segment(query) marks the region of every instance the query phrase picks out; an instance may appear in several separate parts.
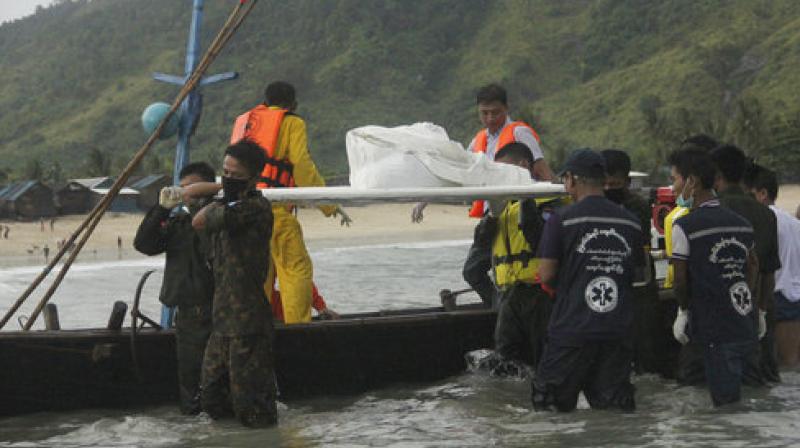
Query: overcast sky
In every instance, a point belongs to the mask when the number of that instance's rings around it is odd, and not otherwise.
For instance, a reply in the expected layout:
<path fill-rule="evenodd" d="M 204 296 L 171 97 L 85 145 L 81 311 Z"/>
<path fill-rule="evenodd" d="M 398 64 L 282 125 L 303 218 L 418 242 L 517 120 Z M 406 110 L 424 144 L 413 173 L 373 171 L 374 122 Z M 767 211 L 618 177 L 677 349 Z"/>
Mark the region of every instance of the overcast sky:
<path fill-rule="evenodd" d="M 50 4 L 52 0 L 0 0 L 0 23 L 20 18 L 31 14 L 34 12 L 37 5 L 42 5 L 44 6 Z"/>

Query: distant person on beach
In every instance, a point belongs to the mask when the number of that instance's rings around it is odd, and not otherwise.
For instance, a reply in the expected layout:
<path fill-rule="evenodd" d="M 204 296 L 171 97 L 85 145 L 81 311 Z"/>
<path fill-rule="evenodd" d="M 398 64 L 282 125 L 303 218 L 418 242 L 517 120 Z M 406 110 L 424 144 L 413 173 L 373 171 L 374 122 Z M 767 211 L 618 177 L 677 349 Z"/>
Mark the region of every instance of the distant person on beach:
<path fill-rule="evenodd" d="M 775 273 L 774 307 L 775 331 L 775 342 L 779 362 L 783 367 L 794 368 L 800 364 L 800 221 L 775 205 L 779 190 L 777 176 L 775 172 L 759 165 L 753 164 L 748 170 L 744 179 L 744 184 L 757 200 L 771 209 L 776 216 L 778 236 L 778 249 L 781 266 Z"/>
<path fill-rule="evenodd" d="M 210 238 L 209 260 L 214 274 L 213 319 L 213 330 L 208 342 L 203 363 L 201 400 L 203 409 L 213 418 L 220 418 L 230 413 L 230 408 L 243 425 L 251 427 L 262 427 L 277 424 L 275 365 L 273 352 L 274 330 L 271 309 L 264 290 L 270 259 L 270 242 L 273 225 L 272 205 L 255 189 L 266 163 L 264 151 L 257 145 L 247 140 L 227 147 L 223 163 L 222 185 L 211 183 L 197 183 L 184 190 L 184 196 L 199 198 L 213 195 L 222 187 L 223 198 L 206 206 L 195 215 L 192 224 L 196 230 L 205 232 Z"/>
<path fill-rule="evenodd" d="M 688 186 L 684 194 L 692 209 L 690 213 L 676 220 L 674 224 L 671 262 L 674 268 L 674 290 L 679 309 L 673 328 L 675 338 L 684 345 L 691 340 L 701 349 L 705 377 L 714 406 L 739 402 L 741 385 L 748 372 L 747 364 L 757 350 L 759 333 L 758 317 L 759 309 L 753 290 L 757 283 L 759 261 L 754 248 L 755 241 L 753 227 L 741 216 L 723 206 L 712 190 L 715 184 L 716 168 L 708 153 L 693 148 L 674 152 L 669 159 L 673 178 Z"/>
<path fill-rule="evenodd" d="M 49 260 L 49 256 L 50 250 L 47 244 L 43 248 L 43 254 L 45 258 L 45 259 L 46 264 Z"/>
<path fill-rule="evenodd" d="M 56 218 L 51 218 L 49 222 L 50 231 L 53 232 L 54 230 L 54 226 Z"/>
<path fill-rule="evenodd" d="M 215 182 L 215 173 L 212 167 L 202 161 L 186 165 L 179 174 L 180 187 L 166 187 L 161 190 L 158 203 L 149 210 L 138 229 L 133 243 L 136 250 L 150 256 L 166 253 L 166 260 L 159 300 L 166 306 L 177 307 L 176 332 L 180 409 L 183 414 L 192 415 L 201 412 L 200 397 L 201 370 L 206 346 L 212 328 L 212 300 L 214 288 L 213 275 L 207 263 L 209 242 L 206 233 L 196 232 L 192 226 L 192 219 L 200 209 L 210 202 L 212 194 L 182 203 L 181 189 L 200 182 Z"/>
<path fill-rule="evenodd" d="M 45 230 L 44 218 L 40 218 L 40 228 L 41 232 L 44 232 Z"/>
<path fill-rule="evenodd" d="M 554 212 L 545 223 L 538 255 L 540 281 L 556 291 L 543 354 L 531 383 L 531 396 L 534 409 L 568 412 L 576 408 L 579 393 L 583 392 L 593 409 L 613 408 L 629 411 L 635 410 L 634 387 L 630 381 L 634 352 L 631 338 L 633 327 L 633 282 L 641 273 L 644 257 L 640 221 L 637 217 L 604 197 L 605 163 L 601 155 L 589 149 L 581 149 L 573 152 L 566 161 L 560 174 L 566 190 L 575 202 Z"/>
<path fill-rule="evenodd" d="M 257 185 L 257 189 L 291 187 L 313 187 L 324 186 L 325 182 L 311 158 L 308 146 L 305 121 L 295 113 L 297 104 L 295 88 L 287 82 L 277 81 L 269 84 L 265 91 L 265 102 L 238 117 L 234 125 L 230 141 L 232 145 L 245 139 L 258 145 L 265 154 L 266 164 Z M 264 288 L 270 296 L 276 276 L 281 293 L 284 322 L 288 324 L 310 322 L 313 298 L 313 264 L 304 242 L 301 225 L 293 213 L 294 206 L 286 203 L 273 205 L 274 225 L 271 244 L 272 262 Z M 318 207 L 326 217 L 340 216 L 342 225 L 349 225 L 351 221 L 339 206 L 323 205 Z"/>
<path fill-rule="evenodd" d="M 6 225 L 3 234 L 4 239 L 9 239 L 10 226 Z"/>

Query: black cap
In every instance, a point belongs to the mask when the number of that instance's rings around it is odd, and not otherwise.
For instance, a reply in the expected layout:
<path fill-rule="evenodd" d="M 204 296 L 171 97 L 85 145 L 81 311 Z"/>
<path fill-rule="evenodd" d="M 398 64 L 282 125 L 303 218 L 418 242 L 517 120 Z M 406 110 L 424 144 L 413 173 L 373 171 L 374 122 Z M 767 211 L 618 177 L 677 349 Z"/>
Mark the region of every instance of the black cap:
<path fill-rule="evenodd" d="M 588 148 L 574 150 L 567 159 L 558 175 L 560 177 L 569 172 L 577 176 L 592 178 L 601 178 L 605 177 L 605 162 L 602 156 L 596 152 Z"/>
<path fill-rule="evenodd" d="M 631 160 L 627 153 L 621 150 L 615 149 L 607 149 L 600 152 L 604 159 L 607 171 L 609 175 L 621 174 L 628 176 L 631 169 Z"/>

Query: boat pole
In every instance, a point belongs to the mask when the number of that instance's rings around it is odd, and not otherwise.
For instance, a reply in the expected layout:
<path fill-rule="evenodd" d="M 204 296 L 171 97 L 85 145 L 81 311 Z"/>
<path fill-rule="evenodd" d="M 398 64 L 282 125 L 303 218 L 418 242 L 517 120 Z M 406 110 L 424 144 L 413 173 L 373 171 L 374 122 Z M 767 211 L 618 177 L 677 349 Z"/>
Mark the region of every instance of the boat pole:
<path fill-rule="evenodd" d="M 240 0 L 217 35 L 196 69 L 179 93 L 169 110 L 160 123 L 145 143 L 137 152 L 107 193 L 68 240 L 72 243 L 82 234 L 81 238 L 62 267 L 53 283 L 37 305 L 23 329 L 29 330 L 44 307 L 60 284 L 70 267 L 101 219 L 103 215 L 132 173 L 156 141 L 169 120 L 187 96 L 200 82 L 203 74 L 218 55 L 255 6 L 257 0 Z M 72 244 L 66 244 L 43 271 L 34 281 L 0 321 L 0 330 L 5 325 L 34 290 L 52 270 L 56 263 L 65 253 Z"/>
<path fill-rule="evenodd" d="M 178 138 L 174 162 L 173 177 L 173 185 L 180 185 L 180 173 L 190 160 L 190 140 L 196 129 L 202 114 L 203 100 L 200 88 L 209 85 L 238 78 L 238 72 L 227 72 L 203 78 L 197 89 L 192 89 L 182 103 L 179 112 Z M 178 76 L 161 73 L 154 73 L 153 78 L 158 81 L 180 86 L 182 87 L 197 68 L 200 54 L 200 31 L 203 18 L 203 10 L 204 0 L 194 0 L 193 4 L 192 15 L 186 49 L 184 76 Z M 167 328 L 171 327 L 174 315 L 174 307 L 162 305 L 161 326 Z"/>

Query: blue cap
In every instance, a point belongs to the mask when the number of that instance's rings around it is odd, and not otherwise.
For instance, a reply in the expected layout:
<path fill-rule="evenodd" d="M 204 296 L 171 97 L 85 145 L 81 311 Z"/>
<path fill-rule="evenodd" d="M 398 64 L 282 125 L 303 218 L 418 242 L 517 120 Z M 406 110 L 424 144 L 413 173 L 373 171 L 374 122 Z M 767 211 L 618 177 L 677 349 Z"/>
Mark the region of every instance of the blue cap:
<path fill-rule="evenodd" d="M 567 159 L 558 175 L 559 178 L 568 172 L 576 176 L 594 178 L 603 178 L 605 175 L 605 160 L 600 154 L 588 148 L 582 148 L 572 152 Z"/>

